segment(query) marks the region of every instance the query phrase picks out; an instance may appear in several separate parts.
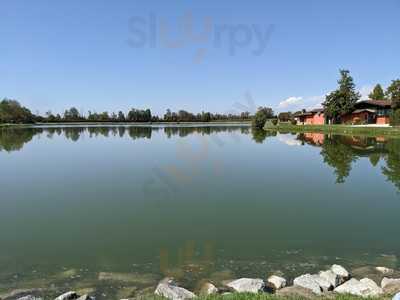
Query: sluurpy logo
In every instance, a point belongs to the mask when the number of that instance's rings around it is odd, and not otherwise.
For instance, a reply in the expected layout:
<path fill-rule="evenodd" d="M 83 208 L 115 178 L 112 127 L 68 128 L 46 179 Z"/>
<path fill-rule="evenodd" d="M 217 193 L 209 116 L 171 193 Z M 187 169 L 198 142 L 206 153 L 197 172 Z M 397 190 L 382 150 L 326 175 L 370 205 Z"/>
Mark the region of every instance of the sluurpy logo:
<path fill-rule="evenodd" d="M 169 21 L 165 18 L 154 13 L 144 16 L 134 16 L 129 19 L 129 30 L 130 36 L 127 41 L 129 46 L 135 48 L 163 48 L 165 49 L 194 48 L 193 58 L 195 62 L 202 62 L 210 50 L 215 49 L 221 49 L 226 51 L 228 55 L 235 56 L 241 50 L 248 48 L 253 56 L 261 56 L 265 51 L 275 29 L 274 24 L 245 24 L 241 23 L 235 24 L 221 24 L 214 22 L 211 17 L 204 17 L 200 23 L 199 30 L 195 30 L 195 19 L 190 11 L 175 20 Z"/>

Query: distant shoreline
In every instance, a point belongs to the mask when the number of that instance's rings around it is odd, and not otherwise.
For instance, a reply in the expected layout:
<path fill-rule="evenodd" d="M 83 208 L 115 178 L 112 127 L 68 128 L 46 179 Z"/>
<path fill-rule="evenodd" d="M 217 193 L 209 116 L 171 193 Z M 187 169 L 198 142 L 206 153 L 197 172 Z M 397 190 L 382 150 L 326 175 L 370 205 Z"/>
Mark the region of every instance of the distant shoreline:
<path fill-rule="evenodd" d="M 250 126 L 252 121 L 211 121 L 209 122 L 47 122 L 45 123 L 41 122 L 29 124 L 0 124 L 0 128 L 11 127 L 18 127 L 47 126 L 87 126 L 85 125 L 94 126 L 99 126 L 103 125 L 108 126 L 110 125 L 115 126 L 119 125 L 120 126 L 134 126 L 136 125 L 141 126 L 164 125 L 199 125 L 203 126 L 212 125 L 246 125 Z"/>

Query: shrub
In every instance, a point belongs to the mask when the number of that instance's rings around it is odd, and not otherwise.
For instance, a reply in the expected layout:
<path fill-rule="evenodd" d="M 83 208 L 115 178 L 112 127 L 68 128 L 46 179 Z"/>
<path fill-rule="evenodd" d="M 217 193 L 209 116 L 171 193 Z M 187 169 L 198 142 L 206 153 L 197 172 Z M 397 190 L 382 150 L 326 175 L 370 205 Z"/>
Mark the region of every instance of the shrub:
<path fill-rule="evenodd" d="M 269 118 L 273 117 L 273 112 L 271 108 L 264 107 L 260 107 L 256 113 L 252 121 L 253 128 L 254 127 L 261 129 L 265 126 L 266 123 Z"/>
<path fill-rule="evenodd" d="M 297 125 L 297 120 L 293 119 L 291 120 L 290 121 L 292 125 Z"/>
<path fill-rule="evenodd" d="M 278 119 L 272 119 L 271 122 L 275 127 L 278 123 Z"/>
<path fill-rule="evenodd" d="M 356 125 L 361 125 L 362 123 L 361 119 L 357 117 L 353 119 L 353 124 Z"/>
<path fill-rule="evenodd" d="M 395 126 L 400 126 L 400 109 L 397 109 L 393 111 L 390 117 L 390 125 Z"/>

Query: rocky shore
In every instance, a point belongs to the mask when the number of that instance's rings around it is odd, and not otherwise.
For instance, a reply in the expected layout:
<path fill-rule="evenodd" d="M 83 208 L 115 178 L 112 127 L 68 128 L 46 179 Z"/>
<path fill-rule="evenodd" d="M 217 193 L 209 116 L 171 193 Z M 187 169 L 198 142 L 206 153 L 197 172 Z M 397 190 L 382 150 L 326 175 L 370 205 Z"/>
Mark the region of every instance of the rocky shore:
<path fill-rule="evenodd" d="M 283 277 L 278 275 L 271 275 L 265 279 L 261 278 L 244 278 L 229 280 L 225 280 L 219 283 L 208 281 L 203 282 L 199 289 L 193 292 L 181 286 L 172 278 L 166 278 L 160 281 L 154 290 L 153 290 L 133 298 L 123 298 L 123 300 L 141 299 L 145 299 L 157 297 L 175 300 L 193 299 L 199 297 L 205 297 L 233 295 L 240 293 L 273 295 L 284 298 L 295 298 L 312 299 L 322 297 L 331 298 L 335 298 L 335 295 L 351 295 L 364 298 L 369 297 L 387 299 L 400 300 L 400 276 L 396 278 L 398 272 L 392 269 L 384 267 L 375 267 L 376 274 L 381 274 L 382 279 L 377 283 L 377 276 L 373 279 L 367 277 L 359 278 L 349 272 L 343 266 L 334 264 L 328 270 L 324 270 L 314 274 L 303 274 L 290 281 Z M 32 290 L 17 290 L 0 299 L 1 300 L 48 300 L 37 295 L 38 291 Z M 96 300 L 95 295 L 85 294 L 80 295 L 77 291 L 69 291 L 55 298 L 54 300 Z M 111 273 L 105 273 L 100 275 L 104 280 L 111 279 L 115 279 Z M 123 275 L 119 274 L 117 280 L 124 280 Z"/>

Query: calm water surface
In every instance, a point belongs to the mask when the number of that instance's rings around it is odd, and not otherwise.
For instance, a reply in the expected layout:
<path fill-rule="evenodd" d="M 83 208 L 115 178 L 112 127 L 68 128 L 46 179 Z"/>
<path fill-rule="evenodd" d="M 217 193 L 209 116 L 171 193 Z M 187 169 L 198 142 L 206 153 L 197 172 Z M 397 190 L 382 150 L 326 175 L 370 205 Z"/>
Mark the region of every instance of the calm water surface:
<path fill-rule="evenodd" d="M 253 131 L 245 126 L 163 127 L 111 127 L 43 127 L 0 130 L 0 291 L 31 284 L 44 277 L 55 282 L 73 287 L 79 280 L 96 282 L 99 272 L 115 272 L 145 274 L 156 281 L 166 275 L 174 275 L 193 287 L 200 279 L 248 276 L 261 276 L 278 271 L 289 277 L 302 272 L 316 270 L 334 262 L 346 265 L 374 265 L 399 266 L 397 258 L 400 254 L 400 140 L 381 137 L 333 136 L 321 134 L 296 134 Z M 67 270 L 68 283 L 61 282 L 57 274 Z"/>

